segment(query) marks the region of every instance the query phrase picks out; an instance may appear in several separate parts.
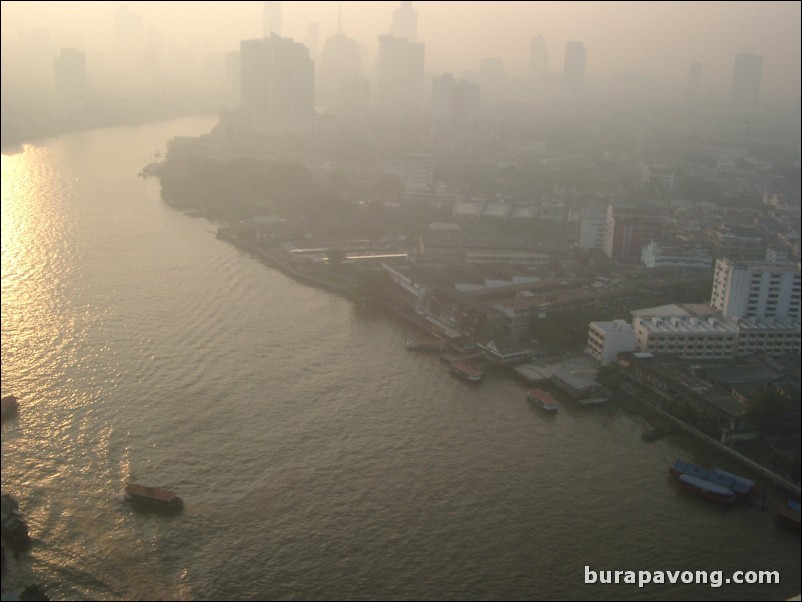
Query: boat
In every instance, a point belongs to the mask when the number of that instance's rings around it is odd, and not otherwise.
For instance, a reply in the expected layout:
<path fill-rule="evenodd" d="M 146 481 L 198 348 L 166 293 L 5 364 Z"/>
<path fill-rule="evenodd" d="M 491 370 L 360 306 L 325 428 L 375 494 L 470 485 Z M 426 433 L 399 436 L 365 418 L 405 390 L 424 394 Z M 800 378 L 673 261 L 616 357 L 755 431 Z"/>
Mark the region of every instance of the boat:
<path fill-rule="evenodd" d="M 801 515 L 802 508 L 799 501 L 791 499 L 788 499 L 786 505 L 782 507 L 776 512 L 775 517 L 778 523 L 788 526 L 800 532 L 802 526 Z"/>
<path fill-rule="evenodd" d="M 181 510 L 184 504 L 182 498 L 178 497 L 174 492 L 163 489 L 135 484 L 128 484 L 125 488 L 125 499 L 134 505 L 144 509 L 175 511 Z"/>
<path fill-rule="evenodd" d="M 482 371 L 464 362 L 456 362 L 451 364 L 450 369 L 451 374 L 471 383 L 478 383 L 482 381 L 483 375 Z"/>
<path fill-rule="evenodd" d="M 27 524 L 19 511 L 19 506 L 17 501 L 8 494 L 3 494 L 0 498 L 0 522 L 2 539 L 12 548 L 15 553 L 23 552 L 29 549 L 31 543 Z"/>
<path fill-rule="evenodd" d="M 447 346 L 446 342 L 438 338 L 422 339 L 411 336 L 407 336 L 406 341 L 406 348 L 409 350 L 425 352 L 442 352 Z"/>
<path fill-rule="evenodd" d="M 740 499 L 748 499 L 754 496 L 755 492 L 755 482 L 719 469 L 711 470 L 677 459 L 669 469 L 670 474 L 678 477 L 686 475 L 702 479 L 716 485 L 730 490 Z"/>
<path fill-rule="evenodd" d="M 1 415 L 1 419 L 5 420 L 17 413 L 18 407 L 18 403 L 17 398 L 13 395 L 3 396 L 0 401 Z"/>
<path fill-rule="evenodd" d="M 549 414 L 553 415 L 559 410 L 559 404 L 550 394 L 543 390 L 538 388 L 533 388 L 528 390 L 526 396 L 529 401 Z"/>
<path fill-rule="evenodd" d="M 719 503 L 733 503 L 736 498 L 735 493 L 731 490 L 725 487 L 720 486 L 704 479 L 685 474 L 681 474 L 679 479 L 683 489 L 705 499 Z"/>

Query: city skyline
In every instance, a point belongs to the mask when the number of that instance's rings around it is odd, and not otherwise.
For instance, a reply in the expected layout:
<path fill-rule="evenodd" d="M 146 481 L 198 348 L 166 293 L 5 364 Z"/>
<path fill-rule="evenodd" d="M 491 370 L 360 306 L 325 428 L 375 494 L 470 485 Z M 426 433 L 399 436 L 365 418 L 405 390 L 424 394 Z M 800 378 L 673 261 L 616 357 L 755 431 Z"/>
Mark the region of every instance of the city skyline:
<path fill-rule="evenodd" d="M 529 70 L 530 42 L 535 35 L 542 35 L 546 52 L 552 57 L 550 72 L 560 75 L 566 41 L 581 41 L 587 50 L 586 82 L 590 87 L 595 82 L 628 73 L 652 77 L 657 89 L 685 92 L 688 64 L 697 61 L 704 65 L 705 81 L 701 91 L 704 96 L 727 97 L 731 88 L 733 57 L 745 51 L 764 57 L 760 94 L 762 101 L 798 101 L 800 94 L 800 9 L 798 3 L 739 3 L 736 7 L 719 3 L 669 4 L 621 3 L 472 3 L 470 11 L 460 10 L 454 3 L 418 2 L 411 5 L 417 13 L 417 41 L 426 44 L 426 74 L 477 72 L 483 57 L 501 57 L 510 78 L 525 78 Z M 196 61 L 211 53 L 235 50 L 241 40 L 261 36 L 264 2 L 201 3 L 191 12 L 174 3 L 129 2 L 124 5 L 141 17 L 146 31 L 157 31 L 166 50 L 183 46 L 196 55 Z M 121 4 L 108 2 L 91 3 L 3 3 L 3 47 L 14 49 L 20 32 L 39 26 L 47 28 L 55 48 L 74 46 L 90 55 L 113 48 L 113 15 Z M 389 33 L 400 2 L 352 3 L 285 3 L 281 3 L 282 35 L 303 43 L 311 23 L 318 23 L 321 41 L 336 33 L 341 21 L 343 32 L 368 51 L 362 62 L 374 73 L 378 55 L 377 36 Z M 61 40 L 78 40 L 78 44 L 63 44 Z M 680 31 L 683 44 L 675 44 Z"/>

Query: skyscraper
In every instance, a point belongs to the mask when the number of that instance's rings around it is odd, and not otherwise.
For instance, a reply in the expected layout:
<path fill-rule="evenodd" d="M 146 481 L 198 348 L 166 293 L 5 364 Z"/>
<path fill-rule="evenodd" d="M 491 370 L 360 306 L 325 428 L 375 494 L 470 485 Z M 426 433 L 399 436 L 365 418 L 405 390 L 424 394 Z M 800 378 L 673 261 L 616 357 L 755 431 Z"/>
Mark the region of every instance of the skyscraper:
<path fill-rule="evenodd" d="M 586 50 L 583 42 L 573 41 L 568 41 L 566 45 L 564 60 L 563 81 L 563 90 L 564 96 L 571 98 L 581 97 L 584 91 L 584 86 L 586 59 Z"/>
<path fill-rule="evenodd" d="M 263 8 L 263 37 L 267 38 L 274 34 L 281 36 L 282 34 L 282 18 L 281 3 L 276 1 L 265 1 Z"/>
<path fill-rule="evenodd" d="M 55 88 L 61 100 L 69 104 L 77 103 L 83 101 L 86 96 L 86 79 L 85 54 L 73 48 L 62 48 L 59 56 L 53 59 Z"/>
<path fill-rule="evenodd" d="M 733 102 L 743 105 L 750 105 L 757 104 L 759 95 L 763 57 L 752 53 L 739 53 L 735 58 L 733 78 L 731 93 L 731 98 Z"/>
<path fill-rule="evenodd" d="M 530 45 L 529 64 L 529 78 L 535 81 L 542 81 L 548 73 L 548 52 L 546 48 L 545 41 L 542 35 L 537 35 L 531 39 Z"/>
<path fill-rule="evenodd" d="M 318 98 L 322 105 L 330 109 L 336 105 L 341 87 L 341 80 L 352 80 L 361 74 L 361 60 L 359 48 L 357 42 L 338 31 L 338 33 L 328 38 L 323 48 L 320 62 L 319 73 Z"/>
<path fill-rule="evenodd" d="M 399 38 L 404 38 L 412 42 L 417 41 L 417 10 L 412 7 L 411 1 L 403 1 L 398 9 L 394 10 L 392 23 L 388 33 L 392 36 Z"/>
<path fill-rule="evenodd" d="M 423 91 L 425 45 L 389 35 L 381 35 L 379 39 L 379 81 L 378 100 L 380 108 L 385 111 L 396 112 L 420 105 Z"/>
<path fill-rule="evenodd" d="M 314 76 L 314 65 L 305 46 L 288 38 L 283 38 L 275 34 L 267 38 L 241 41 L 240 54 L 241 66 L 240 73 L 241 91 L 240 104 L 242 111 L 266 113 L 277 116 L 288 116 L 309 115 L 313 114 Z"/>
<path fill-rule="evenodd" d="M 451 73 L 432 78 L 432 108 L 431 123 L 433 136 L 445 135 L 458 133 L 461 128 L 474 122 L 479 118 L 480 100 L 480 85 L 466 80 L 456 80 Z"/>

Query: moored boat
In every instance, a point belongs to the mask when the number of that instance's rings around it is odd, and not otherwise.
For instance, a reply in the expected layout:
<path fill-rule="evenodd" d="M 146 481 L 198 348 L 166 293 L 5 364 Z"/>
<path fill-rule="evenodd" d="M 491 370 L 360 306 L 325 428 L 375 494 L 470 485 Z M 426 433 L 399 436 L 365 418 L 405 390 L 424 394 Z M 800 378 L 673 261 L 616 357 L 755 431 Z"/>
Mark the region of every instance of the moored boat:
<path fill-rule="evenodd" d="M 483 375 L 482 371 L 464 362 L 456 362 L 451 364 L 450 369 L 451 374 L 469 382 L 476 383 L 482 382 Z"/>
<path fill-rule="evenodd" d="M 703 479 L 686 474 L 681 474 L 679 478 L 681 484 L 684 489 L 700 497 L 719 503 L 733 503 L 736 497 L 733 491 L 724 487 L 715 484 Z"/>
<path fill-rule="evenodd" d="M 125 488 L 126 500 L 139 507 L 149 509 L 158 510 L 177 511 L 183 508 L 183 500 L 173 492 L 168 490 L 135 484 L 128 484 Z"/>
<path fill-rule="evenodd" d="M 538 388 L 532 388 L 527 391 L 527 399 L 536 406 L 548 413 L 552 415 L 556 413 L 559 408 L 559 404 L 550 394 L 543 390 Z"/>
<path fill-rule="evenodd" d="M 711 470 L 694 464 L 677 459 L 669 469 L 670 474 L 679 477 L 686 475 L 701 479 L 732 491 L 739 499 L 748 499 L 755 495 L 755 482 L 719 469 Z"/>

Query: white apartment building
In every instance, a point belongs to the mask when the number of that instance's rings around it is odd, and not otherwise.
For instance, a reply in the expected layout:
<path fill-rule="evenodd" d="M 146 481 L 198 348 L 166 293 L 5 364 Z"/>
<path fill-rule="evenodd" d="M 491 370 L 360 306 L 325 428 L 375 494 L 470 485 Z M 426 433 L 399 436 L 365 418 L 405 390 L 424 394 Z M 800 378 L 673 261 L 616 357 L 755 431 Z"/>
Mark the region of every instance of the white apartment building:
<path fill-rule="evenodd" d="M 715 269 L 710 305 L 729 318 L 739 317 L 758 318 L 790 318 L 800 321 L 800 264 L 782 264 L 759 262 L 736 262 L 725 258 L 717 260 Z"/>
<path fill-rule="evenodd" d="M 605 322 L 591 322 L 589 327 L 587 352 L 603 365 L 608 365 L 616 360 L 618 353 L 635 351 L 636 347 L 635 332 L 630 324 L 624 320 L 616 320 Z"/>

